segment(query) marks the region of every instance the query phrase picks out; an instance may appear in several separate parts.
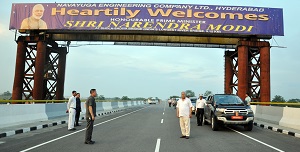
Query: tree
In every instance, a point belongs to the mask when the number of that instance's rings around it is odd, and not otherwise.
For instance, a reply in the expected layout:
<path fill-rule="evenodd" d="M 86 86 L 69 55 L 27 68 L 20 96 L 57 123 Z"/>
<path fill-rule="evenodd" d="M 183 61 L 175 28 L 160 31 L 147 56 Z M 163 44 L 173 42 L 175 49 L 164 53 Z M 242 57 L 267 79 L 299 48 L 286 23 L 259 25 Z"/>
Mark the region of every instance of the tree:
<path fill-rule="evenodd" d="M 290 99 L 286 102 L 295 103 L 300 102 L 300 99 L 296 99 L 298 98 L 294 99 Z"/>
<path fill-rule="evenodd" d="M 275 95 L 273 99 L 272 98 L 272 102 L 285 102 L 285 99 L 281 96 L 279 95 Z"/>
<path fill-rule="evenodd" d="M 134 99 L 140 101 L 142 101 L 146 99 L 142 97 L 138 97 Z"/>
<path fill-rule="evenodd" d="M 105 100 L 105 99 L 104 95 L 100 95 L 99 97 L 98 95 L 98 100 Z"/>
<path fill-rule="evenodd" d="M 112 99 L 116 100 L 120 100 L 120 98 L 119 97 L 115 97 Z"/>
<path fill-rule="evenodd" d="M 212 94 L 213 94 L 212 91 L 207 90 L 204 94 L 204 96 L 208 96 Z"/>
<path fill-rule="evenodd" d="M 124 96 L 120 99 L 123 100 L 132 100 L 126 96 Z"/>
<path fill-rule="evenodd" d="M 185 92 L 187 97 L 195 97 L 195 93 L 191 90 L 186 90 Z"/>
<path fill-rule="evenodd" d="M 7 91 L 3 93 L 3 96 L 12 96 L 12 94 L 8 91 Z"/>
<path fill-rule="evenodd" d="M 181 98 L 178 96 L 173 95 L 175 96 L 170 96 L 170 99 L 175 98 Z"/>

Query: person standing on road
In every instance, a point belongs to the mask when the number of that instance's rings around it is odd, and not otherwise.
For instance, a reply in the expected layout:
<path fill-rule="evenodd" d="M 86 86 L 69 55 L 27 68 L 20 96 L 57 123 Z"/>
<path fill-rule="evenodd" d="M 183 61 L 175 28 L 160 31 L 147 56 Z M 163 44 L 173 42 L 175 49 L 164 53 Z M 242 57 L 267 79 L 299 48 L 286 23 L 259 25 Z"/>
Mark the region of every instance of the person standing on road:
<path fill-rule="evenodd" d="M 198 126 L 202 126 L 203 121 L 204 109 L 204 108 L 206 101 L 207 100 L 203 99 L 203 95 L 201 94 L 200 93 L 199 98 L 196 102 L 196 110 L 197 124 Z"/>
<path fill-rule="evenodd" d="M 250 106 L 251 99 L 248 92 L 247 94 L 246 92 L 246 96 L 245 101 L 248 106 Z"/>
<path fill-rule="evenodd" d="M 172 102 L 171 97 L 168 101 L 169 107 L 171 107 Z"/>
<path fill-rule="evenodd" d="M 177 117 L 179 118 L 181 131 L 182 135 L 180 138 L 184 138 L 189 139 L 190 133 L 190 119 L 192 116 L 192 104 L 190 99 L 188 98 L 186 98 L 185 92 L 181 92 L 181 100 L 180 98 L 177 102 L 176 109 L 177 107 Z"/>
<path fill-rule="evenodd" d="M 68 125 L 68 129 L 69 131 L 76 130 L 74 127 L 75 118 L 76 110 L 76 93 L 77 95 L 76 91 L 72 91 L 72 95 L 69 99 L 67 106 L 68 111 L 69 115 Z"/>
<path fill-rule="evenodd" d="M 75 122 L 75 126 L 80 126 L 79 123 L 80 114 L 81 110 L 81 106 L 80 93 L 77 93 L 76 98 L 76 109 Z"/>
<path fill-rule="evenodd" d="M 85 137 L 85 144 L 93 144 L 96 142 L 91 140 L 92 139 L 92 135 L 94 122 L 96 115 L 96 105 L 95 98 L 97 95 L 96 89 L 91 89 L 90 92 L 90 97 L 87 99 L 86 104 L 86 115 L 87 125 Z"/>

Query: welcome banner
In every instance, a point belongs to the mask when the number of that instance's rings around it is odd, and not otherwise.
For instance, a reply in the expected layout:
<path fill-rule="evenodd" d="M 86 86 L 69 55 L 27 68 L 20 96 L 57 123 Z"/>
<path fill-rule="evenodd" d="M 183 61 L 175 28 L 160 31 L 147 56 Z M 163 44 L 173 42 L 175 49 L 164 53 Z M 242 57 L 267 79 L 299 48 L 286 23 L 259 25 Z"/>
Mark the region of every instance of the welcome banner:
<path fill-rule="evenodd" d="M 137 4 L 129 3 L 41 3 L 37 4 L 31 3 L 26 4 L 22 3 L 20 4 L 12 4 L 12 8 L 9 29 L 48 30 L 66 30 L 70 31 L 83 30 L 91 31 L 104 30 L 121 30 L 144 31 L 171 31 L 186 32 L 209 33 L 219 33 L 249 35 L 273 35 L 284 36 L 283 17 L 283 10 L 279 8 L 269 8 L 242 6 L 227 6 L 205 5 L 179 4 L 153 4 L 141 3 Z"/>

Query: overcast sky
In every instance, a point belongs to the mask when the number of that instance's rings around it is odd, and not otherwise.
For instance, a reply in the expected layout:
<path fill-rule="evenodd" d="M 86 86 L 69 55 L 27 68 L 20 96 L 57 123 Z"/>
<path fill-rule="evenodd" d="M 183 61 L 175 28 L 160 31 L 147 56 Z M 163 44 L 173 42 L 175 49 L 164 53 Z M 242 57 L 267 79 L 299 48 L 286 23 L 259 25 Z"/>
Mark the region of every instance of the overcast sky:
<path fill-rule="evenodd" d="M 181 90 L 192 90 L 197 94 L 210 90 L 214 93 L 223 93 L 224 87 L 224 49 L 192 48 L 155 47 L 122 46 L 104 45 L 86 46 L 70 48 L 70 52 L 67 56 L 67 61 L 65 87 L 65 96 L 69 96 L 72 90 L 77 90 L 85 97 L 89 95 L 89 89 L 96 88 L 99 94 L 109 97 L 121 97 L 125 95 L 131 97 L 159 97 L 165 99 L 171 95 L 180 95 Z M 151 1 L 129 0 L 105 0 L 100 3 L 112 3 L 116 2 L 129 3 L 163 3 L 186 4 L 225 5 L 283 8 L 284 12 L 284 28 L 285 36 L 279 37 L 274 37 L 275 40 L 269 40 L 272 46 L 278 45 L 288 47 L 284 49 L 276 48 L 271 48 L 271 96 L 282 95 L 285 99 L 300 98 L 300 83 L 299 79 L 300 71 L 300 59 L 299 38 L 300 32 L 299 27 L 300 21 L 298 16 L 299 12 L 300 0 L 294 0 L 203 0 L 199 1 L 189 0 L 182 1 L 172 0 L 155 0 Z M 0 10 L 0 42 L 1 46 L 0 75 L 0 93 L 7 91 L 12 91 L 15 66 L 16 50 L 17 46 L 14 40 L 15 32 L 8 30 L 10 19 L 11 3 L 25 3 L 29 1 L 21 0 L 12 0 L 10 1 L 1 1 Z M 83 0 L 57 0 L 51 1 L 47 0 L 31 0 L 32 3 L 83 3 L 91 2 L 98 3 L 101 1 Z"/>

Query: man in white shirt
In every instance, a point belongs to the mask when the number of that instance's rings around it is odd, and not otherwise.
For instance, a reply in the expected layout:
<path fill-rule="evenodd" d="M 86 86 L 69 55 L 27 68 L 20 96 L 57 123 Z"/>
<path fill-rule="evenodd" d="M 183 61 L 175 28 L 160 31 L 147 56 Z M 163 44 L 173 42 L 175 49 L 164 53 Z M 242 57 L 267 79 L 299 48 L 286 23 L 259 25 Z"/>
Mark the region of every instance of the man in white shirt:
<path fill-rule="evenodd" d="M 69 99 L 67 106 L 68 111 L 69 113 L 68 128 L 69 131 L 76 130 L 74 127 L 75 118 L 76 110 L 76 97 L 77 93 L 76 91 L 72 91 L 72 95 Z"/>
<path fill-rule="evenodd" d="M 250 106 L 251 98 L 250 98 L 248 93 L 246 93 L 246 97 L 245 100 L 247 105 Z"/>
<path fill-rule="evenodd" d="M 204 108 L 206 101 L 207 100 L 203 99 L 203 95 L 201 95 L 203 94 L 199 95 L 199 98 L 196 102 L 196 110 L 197 122 L 198 126 L 202 126 L 203 121 L 204 109 Z"/>
<path fill-rule="evenodd" d="M 192 104 L 190 99 L 188 98 L 186 98 L 185 92 L 181 92 L 181 100 L 180 98 L 177 102 L 176 109 L 177 107 L 177 117 L 179 118 L 181 131 L 182 132 L 182 136 L 179 138 L 184 138 L 189 139 L 190 133 L 190 119 L 192 116 Z"/>

